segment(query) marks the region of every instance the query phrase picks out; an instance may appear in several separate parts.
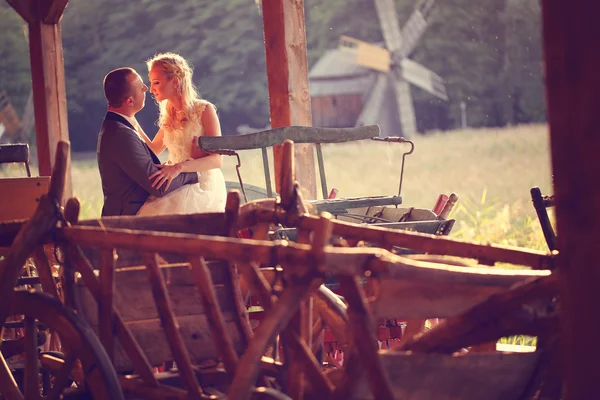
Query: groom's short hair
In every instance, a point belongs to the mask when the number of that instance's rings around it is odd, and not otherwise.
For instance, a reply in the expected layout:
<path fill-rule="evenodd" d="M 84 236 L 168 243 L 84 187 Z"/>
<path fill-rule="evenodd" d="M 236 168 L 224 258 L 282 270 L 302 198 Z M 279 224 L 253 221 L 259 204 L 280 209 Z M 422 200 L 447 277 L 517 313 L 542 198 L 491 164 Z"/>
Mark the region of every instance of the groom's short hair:
<path fill-rule="evenodd" d="M 103 83 L 105 97 L 110 107 L 121 107 L 127 98 L 133 95 L 133 92 L 128 77 L 135 72 L 132 68 L 126 67 L 121 68 L 109 72 L 105 77 Z"/>

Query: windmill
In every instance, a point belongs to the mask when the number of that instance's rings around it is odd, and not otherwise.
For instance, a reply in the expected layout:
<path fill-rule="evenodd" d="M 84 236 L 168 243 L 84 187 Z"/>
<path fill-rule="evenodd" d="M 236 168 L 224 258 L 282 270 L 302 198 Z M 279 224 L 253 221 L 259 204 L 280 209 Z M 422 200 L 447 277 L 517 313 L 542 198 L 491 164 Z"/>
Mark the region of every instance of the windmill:
<path fill-rule="evenodd" d="M 395 6 L 393 0 L 375 0 L 375 6 L 384 39 L 385 48 L 346 36 L 340 38 L 340 49 L 344 62 L 355 64 L 371 70 L 376 74 L 375 82 L 368 95 L 356 122 L 357 126 L 379 123 L 383 118 L 382 112 L 388 112 L 388 118 L 396 119 L 404 136 L 409 137 L 416 133 L 416 120 L 410 85 L 411 84 L 421 88 L 444 101 L 448 100 L 443 79 L 427 68 L 409 58 L 426 29 L 435 1 L 425 0 L 420 2 L 401 30 L 399 25 Z M 395 110 L 389 110 L 388 98 L 393 100 Z"/>

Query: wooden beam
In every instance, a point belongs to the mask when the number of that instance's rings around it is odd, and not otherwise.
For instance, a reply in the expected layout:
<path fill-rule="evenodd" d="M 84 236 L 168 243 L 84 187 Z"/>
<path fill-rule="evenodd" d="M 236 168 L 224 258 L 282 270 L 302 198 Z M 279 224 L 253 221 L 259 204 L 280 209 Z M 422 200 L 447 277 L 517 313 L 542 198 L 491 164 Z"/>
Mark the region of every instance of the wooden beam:
<path fill-rule="evenodd" d="M 306 51 L 306 39 L 304 9 L 304 0 L 263 0 L 262 4 L 264 32 L 271 122 L 272 128 L 295 125 L 302 126 L 312 126 L 308 77 L 308 65 Z M 314 161 L 314 145 L 309 144 L 295 146 L 296 170 L 296 178 L 305 192 L 305 199 L 316 199 L 316 185 Z M 279 193 L 281 159 L 281 152 L 280 147 L 274 147 L 274 154 L 276 189 Z"/>
<path fill-rule="evenodd" d="M 59 22 L 61 18 L 68 3 L 68 0 L 51 0 L 44 3 L 43 5 L 44 9 L 41 18 L 45 24 L 55 24 Z"/>
<path fill-rule="evenodd" d="M 556 209 L 558 247 L 560 255 L 557 261 L 561 273 L 560 288 L 563 356 L 567 387 L 567 399 L 593 398 L 597 396 L 597 384 L 600 380 L 600 369 L 596 367 L 600 356 L 600 315 L 595 307 L 600 298 L 598 290 L 600 286 L 600 259 L 597 252 L 597 247 L 600 240 L 600 187 L 597 183 L 600 172 L 598 157 L 600 150 L 600 117 L 597 98 L 600 91 L 600 53 L 591 50 L 600 47 L 600 25 L 596 19 L 600 11 L 600 3 L 583 0 L 572 0 L 567 7 L 554 0 L 543 0 L 543 25 L 548 113 Z"/>
<path fill-rule="evenodd" d="M 42 19 L 38 18 L 29 23 L 29 39 L 33 94 L 39 173 L 43 175 L 50 175 L 51 169 L 54 164 L 53 157 L 57 144 L 60 140 L 68 141 L 68 132 L 63 52 L 60 23 L 50 24 L 44 23 Z M 71 175 L 69 169 L 65 189 L 65 198 L 69 198 L 72 192 L 71 185 Z M 41 17 L 44 6 L 41 0 L 34 0 L 38 11 L 34 14 Z"/>
<path fill-rule="evenodd" d="M 25 22 L 30 23 L 34 19 L 33 15 L 32 0 L 6 0 L 7 3 L 22 17 Z"/>

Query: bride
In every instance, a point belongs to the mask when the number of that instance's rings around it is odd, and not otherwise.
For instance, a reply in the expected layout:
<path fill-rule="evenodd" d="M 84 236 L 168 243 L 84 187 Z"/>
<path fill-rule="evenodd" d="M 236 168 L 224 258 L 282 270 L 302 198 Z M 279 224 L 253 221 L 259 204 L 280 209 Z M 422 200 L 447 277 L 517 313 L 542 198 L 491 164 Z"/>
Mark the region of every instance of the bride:
<path fill-rule="evenodd" d="M 152 93 L 159 105 L 159 131 L 151 141 L 138 124 L 136 128 L 151 150 L 158 155 L 167 148 L 170 157 L 166 164 L 158 166 L 160 170 L 149 176 L 153 187 L 169 186 L 171 181 L 182 172 L 198 172 L 198 184 L 184 186 L 161 198 L 150 197 L 136 215 L 186 214 L 204 212 L 223 212 L 225 208 L 226 192 L 224 177 L 220 169 L 222 164 L 221 155 L 205 153 L 197 147 L 196 141 L 198 136 L 221 136 L 220 124 L 214 105 L 200 98 L 192 82 L 192 69 L 184 58 L 174 53 L 163 53 L 155 56 L 147 61 Z"/>

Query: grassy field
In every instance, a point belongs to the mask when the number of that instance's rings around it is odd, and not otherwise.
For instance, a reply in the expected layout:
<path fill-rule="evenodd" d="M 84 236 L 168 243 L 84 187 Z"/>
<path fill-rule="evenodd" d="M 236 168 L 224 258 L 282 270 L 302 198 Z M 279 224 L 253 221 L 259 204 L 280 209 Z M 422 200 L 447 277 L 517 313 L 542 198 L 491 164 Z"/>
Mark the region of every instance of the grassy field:
<path fill-rule="evenodd" d="M 431 208 L 440 193 L 456 192 L 459 196 L 459 202 L 452 215 L 457 221 L 452 235 L 463 239 L 544 249 L 545 245 L 529 197 L 529 188 L 539 186 L 543 193 L 551 193 L 551 177 L 547 128 L 544 124 L 494 129 L 479 129 L 434 133 L 414 138 L 416 149 L 407 159 L 402 193 L 405 205 Z M 339 188 L 338 197 L 365 195 L 396 194 L 398 189 L 402 145 L 365 141 L 346 144 L 326 145 L 323 149 L 329 186 Z M 99 217 L 102 201 L 101 185 L 94 154 L 88 155 L 74 154 L 72 168 L 74 193 L 82 202 L 82 219 Z M 242 152 L 242 175 L 245 182 L 264 187 L 264 181 L 260 151 Z M 234 157 L 226 157 L 223 170 L 227 180 L 237 180 Z"/>

